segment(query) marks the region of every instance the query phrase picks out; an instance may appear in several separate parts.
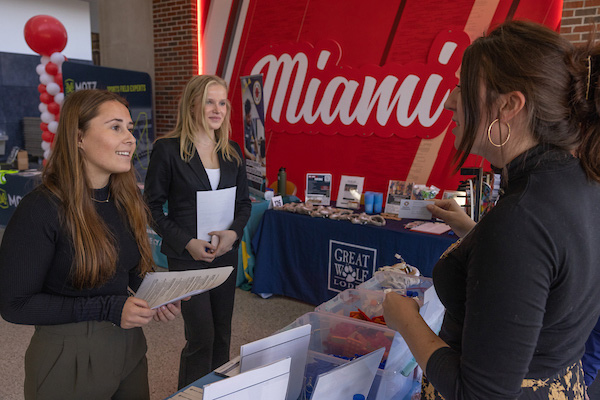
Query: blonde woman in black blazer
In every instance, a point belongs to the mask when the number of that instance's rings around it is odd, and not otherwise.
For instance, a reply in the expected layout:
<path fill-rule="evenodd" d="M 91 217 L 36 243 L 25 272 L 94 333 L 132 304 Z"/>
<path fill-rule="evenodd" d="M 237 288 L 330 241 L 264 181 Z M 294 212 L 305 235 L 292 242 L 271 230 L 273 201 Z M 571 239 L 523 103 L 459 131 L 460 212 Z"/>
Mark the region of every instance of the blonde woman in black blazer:
<path fill-rule="evenodd" d="M 194 296 L 182 305 L 182 313 L 185 323 L 186 344 L 181 355 L 179 378 L 179 389 L 186 386 L 228 361 L 238 255 L 237 247 L 251 212 L 251 202 L 249 198 L 245 164 L 240 147 L 230 139 L 230 104 L 227 98 L 227 83 L 217 76 L 201 75 L 192 78 L 187 84 L 180 100 L 176 126 L 173 132 L 155 142 L 146 176 L 144 194 L 152 214 L 155 229 L 163 240 L 161 251 L 167 256 L 169 269 L 175 271 L 210 268 L 231 265 L 235 269 L 224 284 L 206 293 Z M 197 221 L 196 212 L 196 192 L 228 188 L 236 187 L 236 198 L 233 222 L 229 229 L 209 233 L 220 240 L 215 244 L 196 238 Z M 168 202 L 168 215 L 163 212 L 164 202 Z"/>

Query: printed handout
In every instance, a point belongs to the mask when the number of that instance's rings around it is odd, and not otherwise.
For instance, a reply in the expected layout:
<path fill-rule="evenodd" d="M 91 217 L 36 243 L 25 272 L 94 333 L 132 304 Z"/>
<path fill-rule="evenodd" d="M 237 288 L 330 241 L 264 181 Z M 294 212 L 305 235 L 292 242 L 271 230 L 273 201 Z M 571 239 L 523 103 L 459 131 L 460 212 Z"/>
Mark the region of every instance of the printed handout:
<path fill-rule="evenodd" d="M 212 268 L 200 270 L 160 272 L 148 273 L 134 296 L 140 298 L 148 302 L 150 308 L 154 309 L 166 304 L 194 295 L 210 290 L 220 285 L 226 280 L 233 270 L 231 266 Z"/>

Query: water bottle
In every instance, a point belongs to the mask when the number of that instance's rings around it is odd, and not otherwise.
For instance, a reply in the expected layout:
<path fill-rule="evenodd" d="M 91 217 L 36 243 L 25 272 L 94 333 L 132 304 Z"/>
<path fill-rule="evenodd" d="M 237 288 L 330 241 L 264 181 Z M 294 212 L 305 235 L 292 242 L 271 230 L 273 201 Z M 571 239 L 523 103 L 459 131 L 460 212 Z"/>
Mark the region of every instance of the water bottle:
<path fill-rule="evenodd" d="M 284 167 L 279 168 L 278 179 L 278 187 L 277 185 L 278 191 L 278 195 L 285 196 L 286 194 L 286 171 Z"/>

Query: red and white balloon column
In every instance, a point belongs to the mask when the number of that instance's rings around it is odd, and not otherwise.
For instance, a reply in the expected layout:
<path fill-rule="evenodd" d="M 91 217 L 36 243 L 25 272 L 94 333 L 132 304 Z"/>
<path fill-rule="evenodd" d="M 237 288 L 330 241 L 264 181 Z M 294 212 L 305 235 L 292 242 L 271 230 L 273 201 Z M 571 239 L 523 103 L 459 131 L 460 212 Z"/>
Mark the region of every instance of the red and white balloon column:
<path fill-rule="evenodd" d="M 29 19 L 25 25 L 24 30 L 25 39 L 30 48 L 41 56 L 41 62 L 36 68 L 39 78 L 38 90 L 40 94 L 39 110 L 41 114 L 42 148 L 44 152 L 44 165 L 49 157 L 58 125 L 60 110 L 64 97 L 62 73 L 62 65 L 66 58 L 61 52 L 65 48 L 67 41 L 67 32 L 62 23 L 52 16 L 44 15 L 38 15 Z"/>

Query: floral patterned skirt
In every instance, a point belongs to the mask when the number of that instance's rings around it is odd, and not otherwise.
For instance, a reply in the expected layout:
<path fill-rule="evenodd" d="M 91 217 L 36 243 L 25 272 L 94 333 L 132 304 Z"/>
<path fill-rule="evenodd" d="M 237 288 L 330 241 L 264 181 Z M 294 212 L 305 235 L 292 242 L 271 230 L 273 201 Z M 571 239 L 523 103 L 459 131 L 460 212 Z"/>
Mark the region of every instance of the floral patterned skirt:
<path fill-rule="evenodd" d="M 522 385 L 522 393 L 519 399 L 525 399 L 572 400 L 585 400 L 585 387 L 584 374 L 580 361 L 563 370 L 554 376 L 546 379 L 524 379 Z M 431 384 L 423 374 L 421 389 L 421 400 L 445 400 Z"/>

